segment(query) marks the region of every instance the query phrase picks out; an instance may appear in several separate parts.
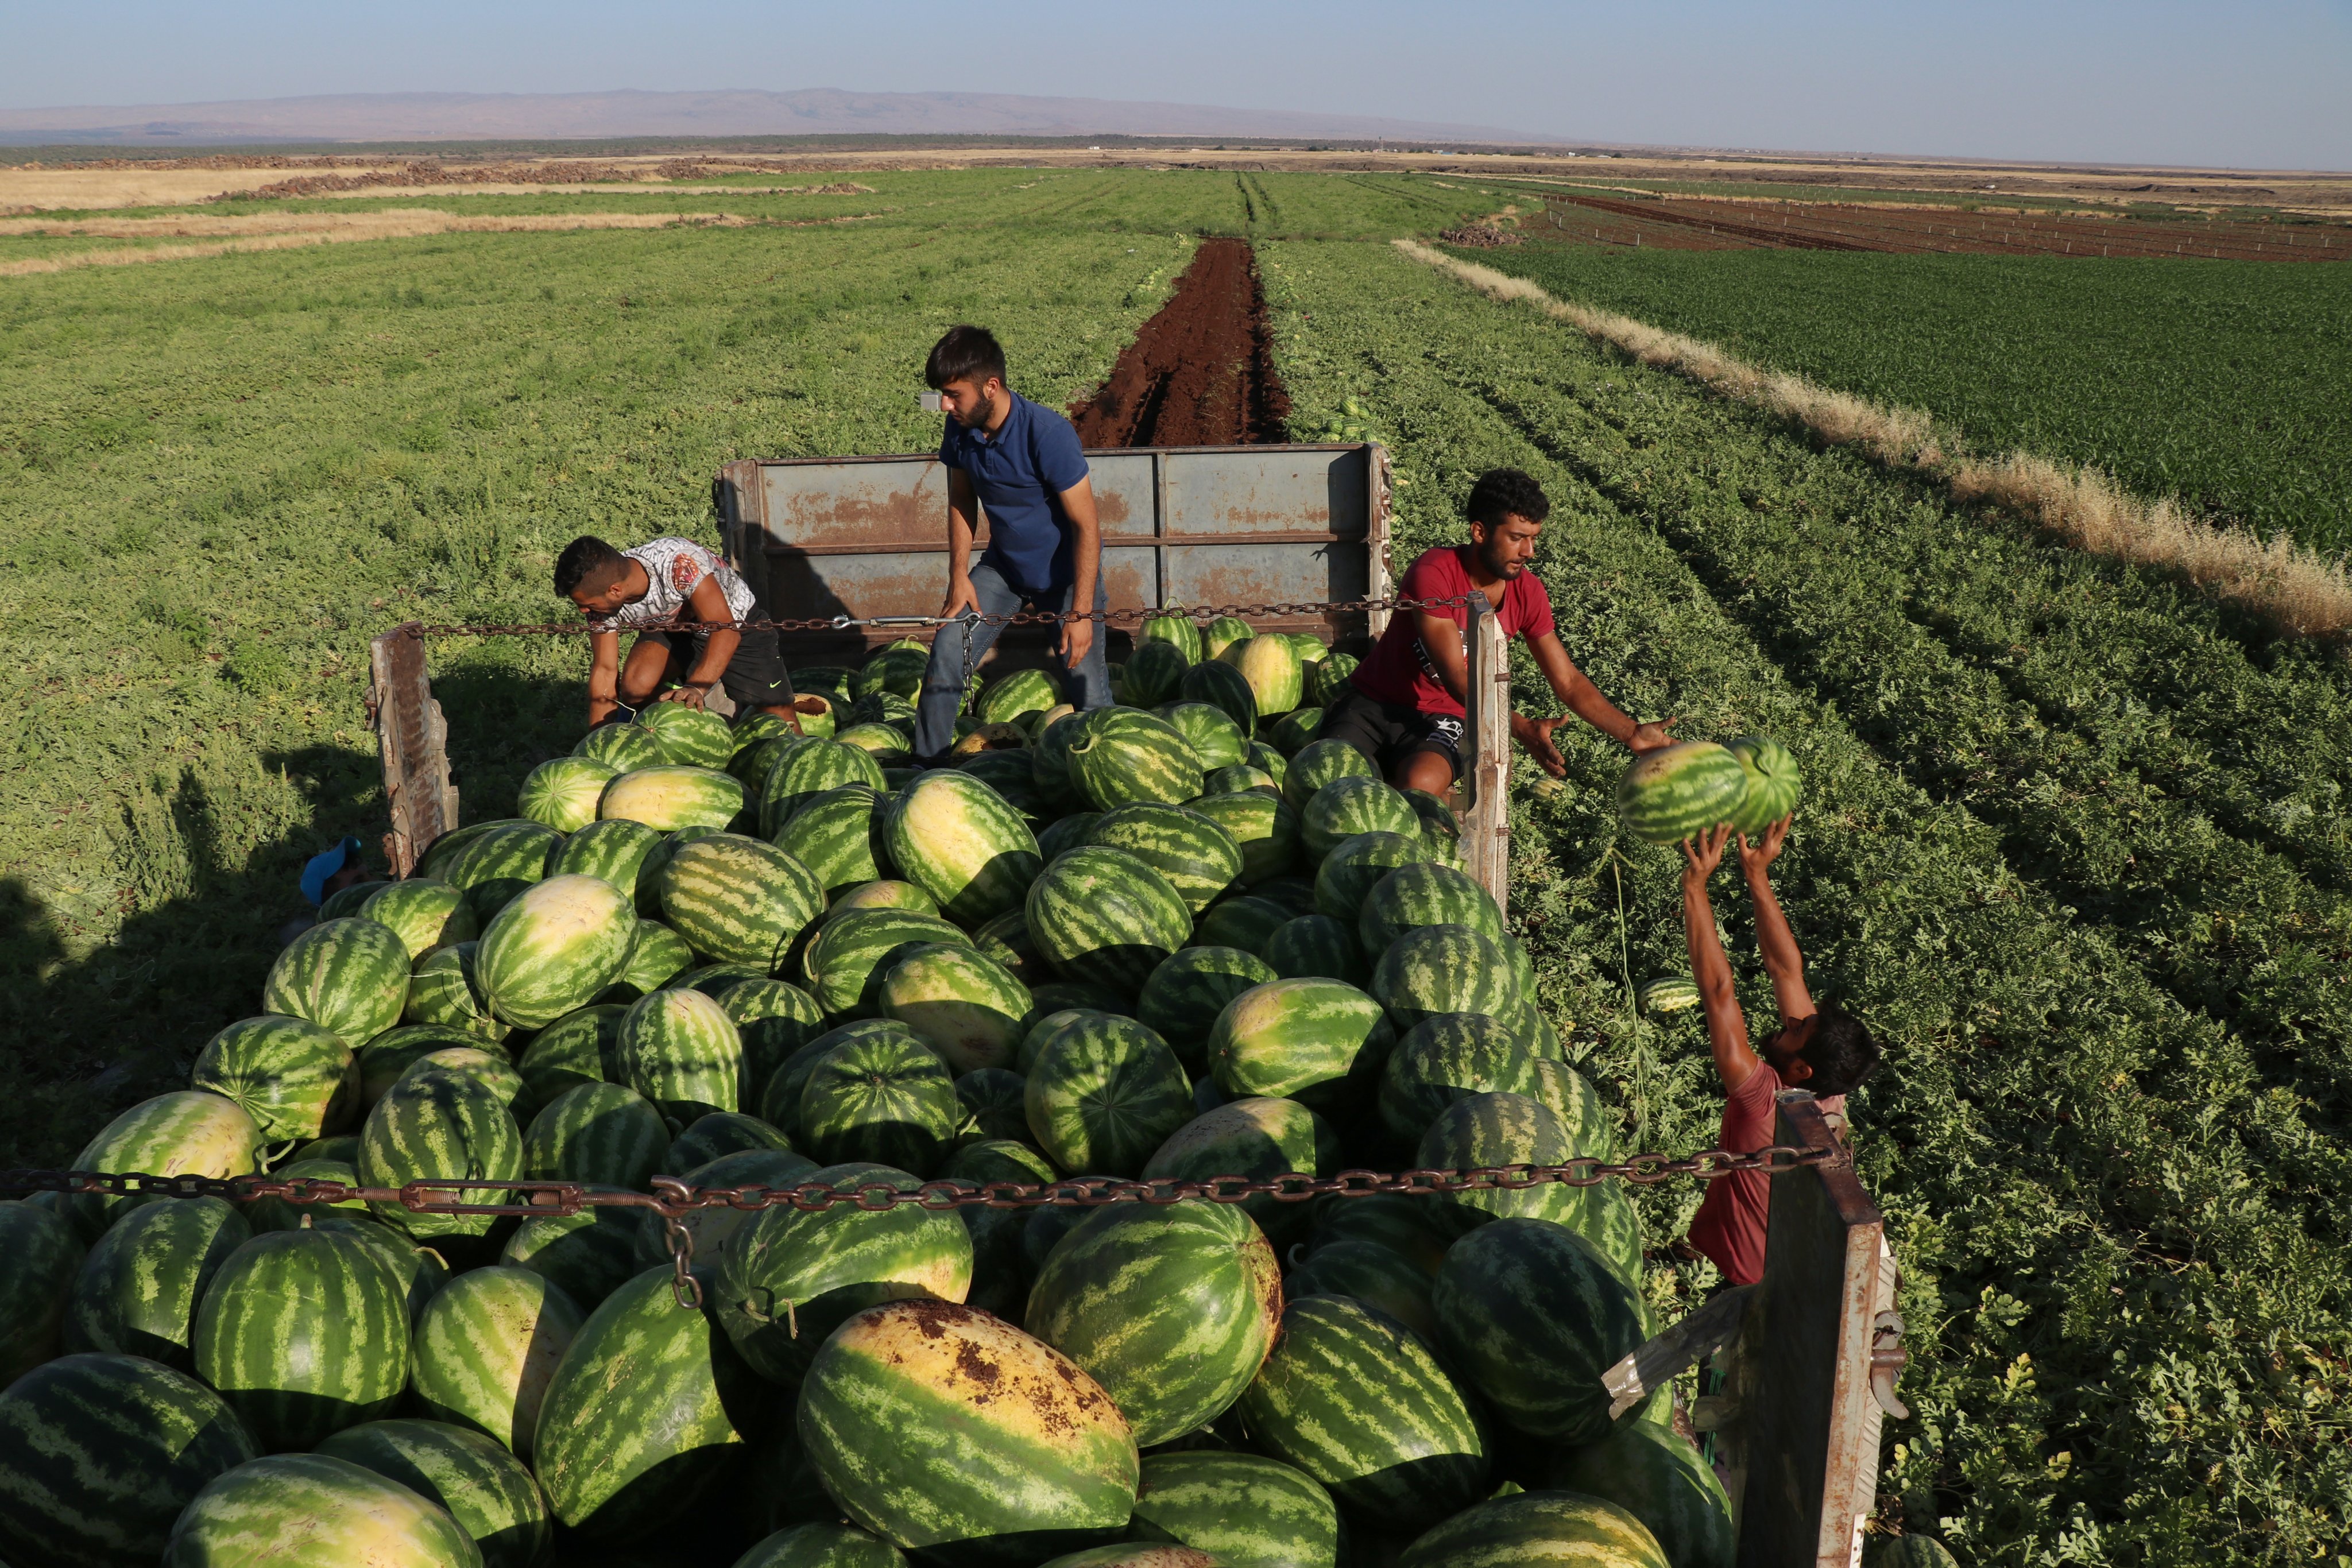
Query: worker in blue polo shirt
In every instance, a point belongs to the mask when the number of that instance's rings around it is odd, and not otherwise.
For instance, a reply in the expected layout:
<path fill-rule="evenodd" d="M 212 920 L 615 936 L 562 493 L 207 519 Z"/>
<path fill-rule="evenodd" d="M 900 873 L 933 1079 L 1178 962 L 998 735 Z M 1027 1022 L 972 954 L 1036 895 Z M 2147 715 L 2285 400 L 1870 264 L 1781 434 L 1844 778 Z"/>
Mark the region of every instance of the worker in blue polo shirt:
<path fill-rule="evenodd" d="M 951 328 L 931 350 L 924 373 L 948 417 L 939 455 L 948 471 L 950 581 L 918 708 L 913 750 L 925 764 L 941 758 L 952 746 L 961 682 L 993 643 L 1003 629 L 976 616 L 1038 610 L 1106 609 L 1097 512 L 1079 438 L 1068 419 L 1009 390 L 1003 349 L 988 330 L 967 325 Z M 1071 701 L 1083 710 L 1108 706 L 1111 700 L 1102 628 L 1090 619 L 1063 621 L 1054 645 Z M 977 563 L 971 560 L 977 521 L 984 509 L 989 543 Z"/>

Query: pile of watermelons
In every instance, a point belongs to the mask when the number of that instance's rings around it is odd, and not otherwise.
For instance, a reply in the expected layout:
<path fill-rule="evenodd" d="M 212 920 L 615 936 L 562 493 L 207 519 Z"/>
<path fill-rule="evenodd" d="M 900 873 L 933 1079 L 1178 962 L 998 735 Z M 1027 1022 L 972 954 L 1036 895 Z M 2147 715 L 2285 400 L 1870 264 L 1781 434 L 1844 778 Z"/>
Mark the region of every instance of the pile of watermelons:
<path fill-rule="evenodd" d="M 1426 1196 L 1026 1208 L 711 1208 L 690 1220 L 704 1307 L 679 1305 L 660 1221 L 640 1207 L 501 1220 L 370 1206 L 49 1195 L 0 1207 L 0 1558 L 16 1568 L 734 1563 L 740 1568 L 945 1563 L 1257 1568 L 1581 1561 L 1697 1568 L 1731 1561 L 1726 1499 L 1660 1399 L 1612 1423 L 1601 1374 L 1651 1333 L 1633 1207 L 1609 1184 Z M 802 670 L 803 732 L 660 704 L 530 774 L 518 818 L 460 828 L 430 848 L 415 878 L 342 892 L 272 967 L 257 1011 L 205 1047 L 189 1089 L 137 1105 L 98 1133 L 76 1168 L 229 1176 L 258 1170 L 364 1185 L 543 1176 L 644 1191 L 658 1173 L 706 1186 L 1016 1182 L 1544 1164 L 1612 1154 L 1611 1120 L 1534 1006 L 1528 955 L 1458 860 L 1448 808 L 1390 788 L 1346 745 L 1314 740 L 1320 706 L 1353 663 L 1314 641 L 1169 614 L 1146 622 L 1108 709 L 1075 714 L 1042 672 L 1013 673 L 976 692 L 952 768 L 911 770 L 907 731 L 926 655 L 900 643 L 852 670 Z M 1643 831 L 1793 796 L 1793 771 L 1760 747 L 1692 748 L 1627 798 Z"/>

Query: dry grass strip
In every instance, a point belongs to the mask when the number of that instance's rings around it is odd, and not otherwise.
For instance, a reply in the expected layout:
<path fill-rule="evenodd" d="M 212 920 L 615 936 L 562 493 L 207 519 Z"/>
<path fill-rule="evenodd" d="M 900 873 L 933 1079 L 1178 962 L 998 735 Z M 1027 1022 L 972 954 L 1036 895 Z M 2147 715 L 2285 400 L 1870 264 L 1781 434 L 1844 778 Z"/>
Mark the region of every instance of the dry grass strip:
<path fill-rule="evenodd" d="M 2288 632 L 2333 639 L 2352 637 L 2352 577 L 2342 559 L 2330 559 L 2282 537 L 2266 541 L 2243 528 L 2207 523 L 2172 497 L 2148 500 L 2130 494 L 2103 472 L 2017 451 L 1990 459 L 1944 450 L 1927 413 L 1884 405 L 1821 386 L 1803 377 L 1756 368 L 1714 345 L 1618 314 L 1559 299 L 1532 283 L 1402 238 L 1394 243 L 1402 252 L 1497 299 L 1525 303 L 1653 367 L 1668 370 L 1804 425 L 1826 444 L 1857 448 L 1881 463 L 1923 475 L 1941 484 L 1958 502 L 1997 506 L 2093 554 L 2179 572 L 2210 593 L 2250 610 Z"/>

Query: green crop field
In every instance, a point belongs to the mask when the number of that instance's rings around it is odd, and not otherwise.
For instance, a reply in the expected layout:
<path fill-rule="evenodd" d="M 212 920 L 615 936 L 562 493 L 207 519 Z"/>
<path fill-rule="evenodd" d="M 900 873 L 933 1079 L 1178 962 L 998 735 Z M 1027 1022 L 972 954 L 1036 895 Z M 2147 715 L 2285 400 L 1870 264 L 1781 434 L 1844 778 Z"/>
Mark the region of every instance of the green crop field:
<path fill-rule="evenodd" d="M 1797 251 L 1684 252 L 1541 246 L 1465 255 L 1537 282 L 1554 293 L 1718 343 L 1752 361 L 1884 402 L 1922 408 L 1963 431 L 1974 449 L 2021 449 L 2104 467 L 2137 492 L 2179 496 L 2202 511 L 2294 537 L 2333 556 L 2352 548 L 2352 268 L 2337 264 L 2071 260 L 1967 256 L 1901 256 Z"/>
<path fill-rule="evenodd" d="M 1913 1420 L 1888 1424 L 1883 1519 L 1941 1534 L 1969 1563 L 2339 1563 L 2352 1507 L 2345 1117 L 2352 1089 L 2352 674 L 2339 653 L 2279 639 L 2157 575 L 2078 557 L 1591 345 L 1575 330 L 1474 295 L 1383 244 L 1492 207 L 1475 189 L 1333 176 L 996 171 L 859 177 L 876 194 L 821 200 L 871 217 L 830 226 L 445 235 L 20 278 L 0 283 L 0 609 L 17 633 L 0 727 L 0 934 L 17 1023 L 1 1043 L 0 1165 L 64 1161 L 111 1108 L 173 1086 L 209 1032 L 250 1009 L 301 860 L 340 833 L 379 831 L 363 641 L 393 622 L 543 620 L 551 553 L 576 531 L 708 533 L 711 471 L 731 456 L 917 450 L 937 438 L 915 401 L 921 354 L 946 322 L 977 317 L 1004 332 L 1023 390 L 1053 402 L 1087 388 L 1162 297 L 1201 232 L 1255 237 L 1297 426 L 1312 431 L 1353 396 L 1397 458 L 1400 557 L 1451 536 L 1469 476 L 1496 462 L 1528 467 L 1556 499 L 1538 559 L 1569 647 L 1608 693 L 1698 737 L 1759 728 L 1790 742 L 1809 788 L 1780 883 L 1819 983 L 1873 1022 L 1889 1060 L 1853 1105 L 1860 1156 L 1904 1262 Z M 1720 1100 L 1696 1022 L 1633 1018 L 1625 985 L 1683 969 L 1674 858 L 1617 833 L 1609 789 L 1622 757 L 1588 732 L 1564 731 L 1568 785 L 1514 800 L 1514 911 L 1538 959 L 1541 1001 L 1641 1147 L 1685 1150 L 1711 1141 Z M 576 737 L 583 689 L 576 643 L 500 639 L 433 646 L 468 819 L 505 814 L 522 770 Z M 1735 882 L 1717 897 L 1751 1007 L 1769 1008 Z M 1640 1193 L 1654 1249 L 1678 1233 L 1699 1195 L 1677 1185 Z M 699 197 L 677 208 L 782 217 L 808 198 Z M 453 210 L 547 210 L 568 196 L 401 202 Z M 1655 1251 L 1651 1291 L 1663 1301 L 1706 1281 Z M 2259 298 L 2241 310 L 2248 363 L 2275 352 Z M 2179 359 L 2157 321 L 2131 350 L 2150 363 Z M 2125 451 L 2075 451 L 2128 474 Z"/>

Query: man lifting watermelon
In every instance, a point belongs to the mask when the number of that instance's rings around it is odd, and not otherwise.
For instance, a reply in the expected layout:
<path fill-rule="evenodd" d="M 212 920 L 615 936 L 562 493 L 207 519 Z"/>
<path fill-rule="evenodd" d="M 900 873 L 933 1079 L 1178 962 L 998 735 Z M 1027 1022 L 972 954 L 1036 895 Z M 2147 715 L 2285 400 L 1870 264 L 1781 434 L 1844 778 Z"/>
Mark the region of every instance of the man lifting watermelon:
<path fill-rule="evenodd" d="M 1524 637 L 1554 695 L 1575 716 L 1638 754 L 1672 744 L 1671 719 L 1640 725 L 1612 705 L 1574 664 L 1557 637 L 1548 593 L 1528 566 L 1550 506 L 1539 484 L 1520 470 L 1492 469 L 1475 481 L 1465 504 L 1470 543 L 1425 550 L 1404 573 L 1400 595 L 1421 600 L 1451 599 L 1478 590 L 1492 602 L 1505 635 Z M 1317 737 L 1348 741 L 1397 785 L 1443 797 L 1461 774 L 1468 674 L 1464 638 L 1468 609 L 1459 605 L 1393 615 L 1378 644 L 1328 707 Z M 1552 778 L 1566 771 L 1551 734 L 1566 716 L 1534 718 L 1512 712 L 1511 733 Z"/>

